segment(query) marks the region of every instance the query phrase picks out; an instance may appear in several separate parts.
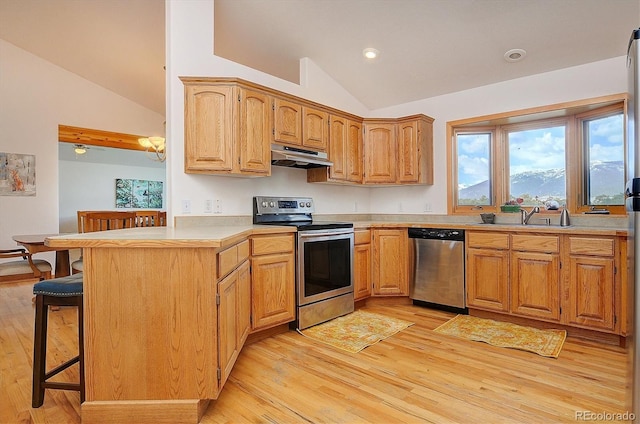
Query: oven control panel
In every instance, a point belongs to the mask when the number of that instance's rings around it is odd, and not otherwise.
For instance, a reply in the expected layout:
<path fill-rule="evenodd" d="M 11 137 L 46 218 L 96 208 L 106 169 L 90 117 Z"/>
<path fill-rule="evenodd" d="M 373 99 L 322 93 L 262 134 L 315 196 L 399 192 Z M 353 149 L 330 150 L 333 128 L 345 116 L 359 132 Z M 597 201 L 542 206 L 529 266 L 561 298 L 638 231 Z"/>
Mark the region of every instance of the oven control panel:
<path fill-rule="evenodd" d="M 312 198 L 300 197 L 274 197 L 256 196 L 254 199 L 254 204 L 255 210 L 259 215 L 268 214 L 308 214 L 314 212 L 314 206 Z"/>

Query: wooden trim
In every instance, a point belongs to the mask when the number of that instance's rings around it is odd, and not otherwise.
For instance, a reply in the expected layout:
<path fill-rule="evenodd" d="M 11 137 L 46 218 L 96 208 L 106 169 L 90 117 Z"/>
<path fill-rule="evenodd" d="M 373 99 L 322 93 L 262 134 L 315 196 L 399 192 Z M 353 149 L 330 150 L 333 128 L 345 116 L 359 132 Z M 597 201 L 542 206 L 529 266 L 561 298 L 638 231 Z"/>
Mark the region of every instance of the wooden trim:
<path fill-rule="evenodd" d="M 86 401 L 81 406 L 82 423 L 120 423 L 124 422 L 147 423 L 199 423 L 209 404 L 209 400 L 192 399 L 194 400 L 166 400 L 106 401 Z"/>
<path fill-rule="evenodd" d="M 125 149 L 141 151 L 147 150 L 138 143 L 138 139 L 146 136 L 113 132 L 101 130 L 83 128 L 64 125 L 58 125 L 58 138 L 59 142 L 65 142 L 70 143 Z"/>

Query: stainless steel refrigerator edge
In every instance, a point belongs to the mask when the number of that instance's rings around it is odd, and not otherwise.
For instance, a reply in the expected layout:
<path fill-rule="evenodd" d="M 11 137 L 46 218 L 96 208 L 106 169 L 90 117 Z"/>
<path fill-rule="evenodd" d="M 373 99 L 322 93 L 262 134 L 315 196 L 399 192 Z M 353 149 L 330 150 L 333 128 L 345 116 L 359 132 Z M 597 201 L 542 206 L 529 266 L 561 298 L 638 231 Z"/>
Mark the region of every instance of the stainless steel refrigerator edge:
<path fill-rule="evenodd" d="M 627 341 L 628 349 L 628 382 L 631 396 L 628 400 L 637 419 L 640 406 L 640 379 L 638 375 L 640 368 L 640 353 L 637 345 L 638 333 L 640 326 L 640 315 L 636 309 L 640 302 L 640 290 L 635 290 L 635 282 L 640 282 L 639 268 L 635 252 L 640 251 L 640 238 L 635 237 L 636 229 L 640 229 L 640 160 L 638 156 L 640 151 L 640 135 L 635 128 L 635 121 L 640 118 L 640 106 L 637 101 L 640 88 L 638 61 L 640 50 L 640 29 L 636 29 L 632 33 L 629 43 L 627 56 L 628 78 L 627 129 L 628 162 L 627 169 L 628 180 L 626 190 L 626 206 L 629 218 L 628 245 L 628 271 L 629 275 L 627 299 L 628 301 L 629 325 Z"/>

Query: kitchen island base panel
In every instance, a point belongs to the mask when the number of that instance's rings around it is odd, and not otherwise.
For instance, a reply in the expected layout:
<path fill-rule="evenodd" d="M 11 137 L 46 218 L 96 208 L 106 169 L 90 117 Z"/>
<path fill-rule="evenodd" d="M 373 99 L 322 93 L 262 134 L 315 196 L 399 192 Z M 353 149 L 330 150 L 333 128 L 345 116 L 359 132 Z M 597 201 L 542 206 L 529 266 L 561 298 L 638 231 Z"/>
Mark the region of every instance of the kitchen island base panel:
<path fill-rule="evenodd" d="M 84 402 L 81 407 L 82 424 L 98 423 L 103 424 L 128 422 L 132 423 L 177 424 L 194 424 L 200 421 L 210 402 L 209 400 L 187 399 L 173 400 L 105 401 L 92 401 Z"/>

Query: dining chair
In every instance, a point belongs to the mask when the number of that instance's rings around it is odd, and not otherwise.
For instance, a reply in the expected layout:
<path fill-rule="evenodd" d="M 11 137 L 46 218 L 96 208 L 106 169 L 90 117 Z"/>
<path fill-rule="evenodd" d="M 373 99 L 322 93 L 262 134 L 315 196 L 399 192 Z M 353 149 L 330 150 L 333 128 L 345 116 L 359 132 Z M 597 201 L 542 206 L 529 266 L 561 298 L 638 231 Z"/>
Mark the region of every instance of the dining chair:
<path fill-rule="evenodd" d="M 0 259 L 4 259 L 21 258 L 21 260 L 16 260 L 0 262 L 0 282 L 14 281 L 37 278 L 40 280 L 51 279 L 52 275 L 52 266 L 48 261 L 40 259 L 33 259 L 31 254 L 24 249 L 20 248 L 12 249 L 0 250 Z"/>
<path fill-rule="evenodd" d="M 155 210 L 135 210 L 136 215 L 136 219 L 135 226 L 138 227 L 144 227 L 159 226 L 160 219 L 159 218 L 159 211 Z"/>
<path fill-rule="evenodd" d="M 78 211 L 78 232 L 83 233 L 130 228 L 135 227 L 136 216 L 136 212 L 130 211 L 82 211 Z M 81 258 L 73 262 L 71 266 L 73 274 L 79 273 L 83 271 L 83 259 L 81 254 Z"/>

